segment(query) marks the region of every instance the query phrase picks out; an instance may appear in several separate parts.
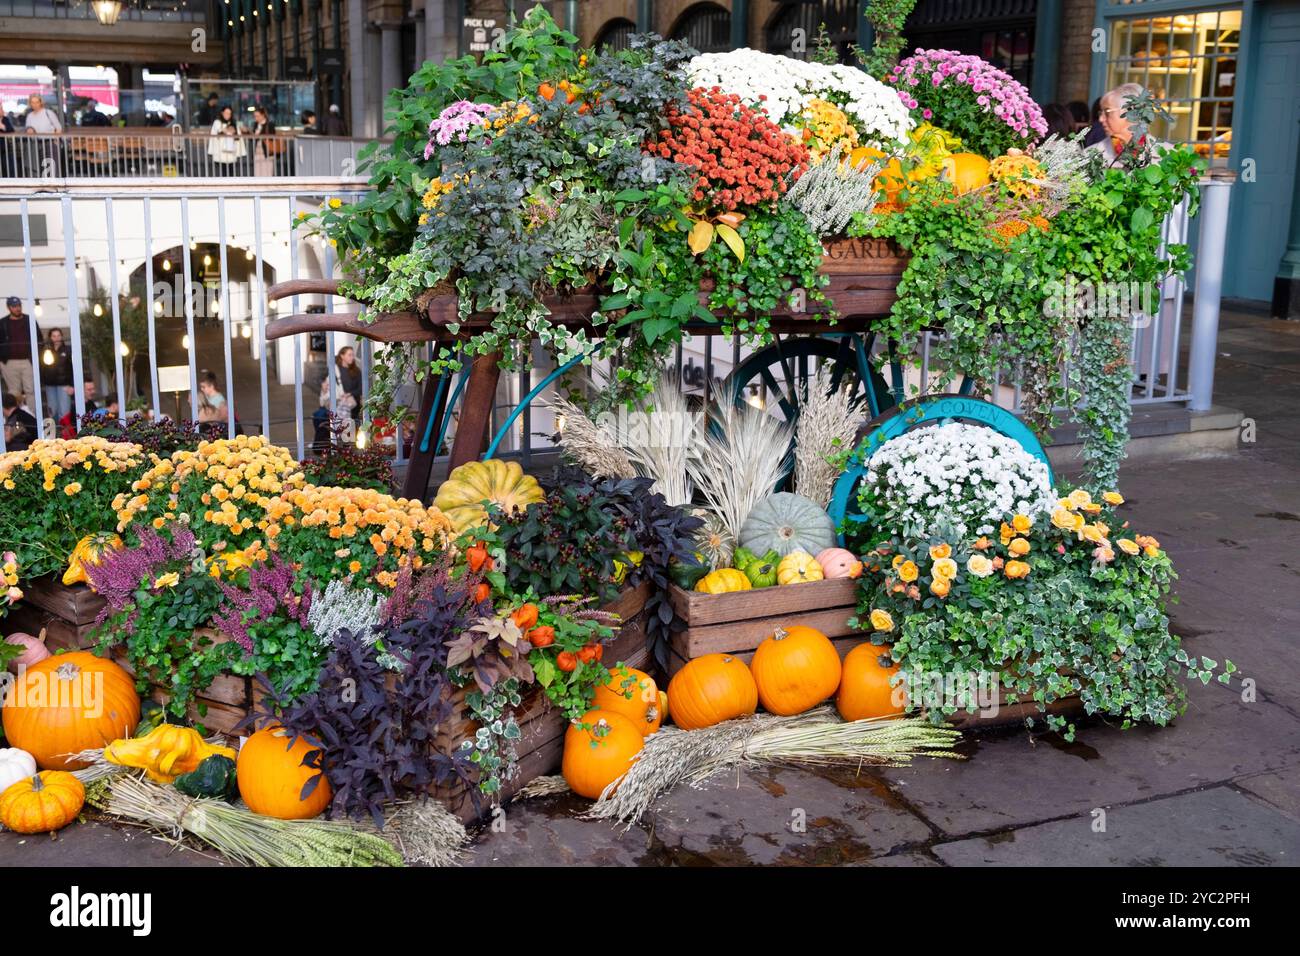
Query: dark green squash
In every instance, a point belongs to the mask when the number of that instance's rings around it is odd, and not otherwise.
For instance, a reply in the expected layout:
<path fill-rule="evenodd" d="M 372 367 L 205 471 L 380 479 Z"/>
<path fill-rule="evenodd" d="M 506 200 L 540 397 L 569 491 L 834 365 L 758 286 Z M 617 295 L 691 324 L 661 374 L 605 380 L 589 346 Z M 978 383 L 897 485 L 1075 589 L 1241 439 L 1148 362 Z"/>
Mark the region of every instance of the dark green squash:
<path fill-rule="evenodd" d="M 213 755 L 204 759 L 194 771 L 178 776 L 174 782 L 175 789 L 188 796 L 227 799 L 234 795 L 237 789 L 236 762 L 230 758 L 223 755 Z"/>

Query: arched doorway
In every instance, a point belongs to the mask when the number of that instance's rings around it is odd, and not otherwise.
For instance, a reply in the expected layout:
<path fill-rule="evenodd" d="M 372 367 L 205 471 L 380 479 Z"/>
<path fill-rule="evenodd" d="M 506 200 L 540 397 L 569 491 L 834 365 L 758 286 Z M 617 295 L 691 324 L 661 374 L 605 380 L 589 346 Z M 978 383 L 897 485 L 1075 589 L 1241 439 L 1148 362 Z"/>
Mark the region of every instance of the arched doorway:
<path fill-rule="evenodd" d="M 599 52 L 625 50 L 629 48 L 629 39 L 636 29 L 634 22 L 625 18 L 614 18 L 607 22 L 599 31 L 593 44 L 594 48 Z"/>
<path fill-rule="evenodd" d="M 683 12 L 670 32 L 670 39 L 684 41 L 701 53 L 713 53 L 726 52 L 732 49 L 730 31 L 730 12 L 716 3 L 705 2 L 693 5 Z"/>
<path fill-rule="evenodd" d="M 857 42 L 858 0 L 797 0 L 781 4 L 775 11 L 765 31 L 764 39 L 766 52 L 788 56 L 803 60 L 810 60 L 816 51 L 816 43 L 821 25 L 825 25 L 829 42 L 836 49 L 839 63 L 850 64 L 855 62 L 851 46 Z"/>

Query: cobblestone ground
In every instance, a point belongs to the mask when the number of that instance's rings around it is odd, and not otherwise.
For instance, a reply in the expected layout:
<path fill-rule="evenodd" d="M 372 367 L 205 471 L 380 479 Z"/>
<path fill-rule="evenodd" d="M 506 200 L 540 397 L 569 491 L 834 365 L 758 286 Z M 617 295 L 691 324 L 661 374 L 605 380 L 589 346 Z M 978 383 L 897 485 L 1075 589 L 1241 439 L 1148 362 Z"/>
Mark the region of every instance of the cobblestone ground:
<path fill-rule="evenodd" d="M 1071 745 L 1052 735 L 1015 731 L 974 738 L 964 745 L 968 761 L 921 761 L 907 770 L 815 773 L 784 769 L 745 772 L 671 794 L 640 825 L 626 831 L 576 817 L 583 804 L 568 795 L 540 798 L 510 806 L 503 831 L 479 834 L 468 861 L 474 865 L 826 864 L 896 866 L 1079 864 L 1154 865 L 1300 864 L 1300 549 L 1300 324 L 1225 314 L 1215 400 L 1243 411 L 1255 429 L 1235 456 L 1190 461 L 1143 463 L 1125 469 L 1122 485 L 1134 524 L 1156 534 L 1175 559 L 1180 578 L 1171 619 L 1191 650 L 1218 660 L 1230 657 L 1259 690 L 1253 702 L 1218 684 L 1191 687 L 1188 712 L 1169 728 L 1122 731 L 1099 722 L 1084 723 Z M 194 852 L 176 852 L 140 833 L 94 823 L 72 828 L 56 839 L 0 835 L 0 865 L 205 865 L 214 861 Z M 1097 810 L 1105 810 L 1105 833 L 1092 828 Z M 796 814 L 807 822 L 805 832 L 791 832 Z"/>

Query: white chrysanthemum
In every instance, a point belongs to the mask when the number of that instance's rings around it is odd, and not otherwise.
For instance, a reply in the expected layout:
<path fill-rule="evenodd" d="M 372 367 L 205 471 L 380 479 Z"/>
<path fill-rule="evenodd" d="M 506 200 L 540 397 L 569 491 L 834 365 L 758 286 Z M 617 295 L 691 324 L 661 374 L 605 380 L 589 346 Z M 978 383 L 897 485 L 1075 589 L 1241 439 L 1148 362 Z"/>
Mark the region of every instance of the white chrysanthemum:
<path fill-rule="evenodd" d="M 907 535 L 927 536 L 941 529 L 961 537 L 986 533 L 1011 512 L 1037 516 L 1050 510 L 1055 500 L 1047 467 L 1013 440 L 987 428 L 959 423 L 917 429 L 886 443 L 868 460 L 863 489 L 870 496 L 872 513 L 878 524 Z"/>
<path fill-rule="evenodd" d="M 813 63 L 745 48 L 725 53 L 700 54 L 689 62 L 686 70 L 693 86 L 708 88 L 716 86 L 739 97 L 746 104 L 764 110 L 774 123 L 790 131 L 798 130 L 797 119 L 812 99 L 819 98 L 834 103 L 843 110 L 857 129 L 864 144 L 886 149 L 903 140 L 914 125 L 910 114 L 895 90 L 879 82 L 862 70 L 845 66 Z"/>

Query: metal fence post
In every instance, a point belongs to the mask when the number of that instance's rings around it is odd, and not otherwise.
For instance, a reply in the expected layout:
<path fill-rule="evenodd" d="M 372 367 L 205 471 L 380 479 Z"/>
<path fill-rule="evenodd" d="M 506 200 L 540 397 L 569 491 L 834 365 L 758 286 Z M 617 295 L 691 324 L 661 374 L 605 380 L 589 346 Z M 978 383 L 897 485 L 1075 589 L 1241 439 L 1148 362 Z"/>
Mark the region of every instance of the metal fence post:
<path fill-rule="evenodd" d="M 1188 380 L 1191 397 L 1189 408 L 1193 411 L 1204 411 L 1211 408 L 1217 346 L 1229 205 L 1233 178 L 1206 178 L 1201 182 L 1202 198 L 1200 216 L 1199 244 L 1195 266 L 1196 270 Z"/>

